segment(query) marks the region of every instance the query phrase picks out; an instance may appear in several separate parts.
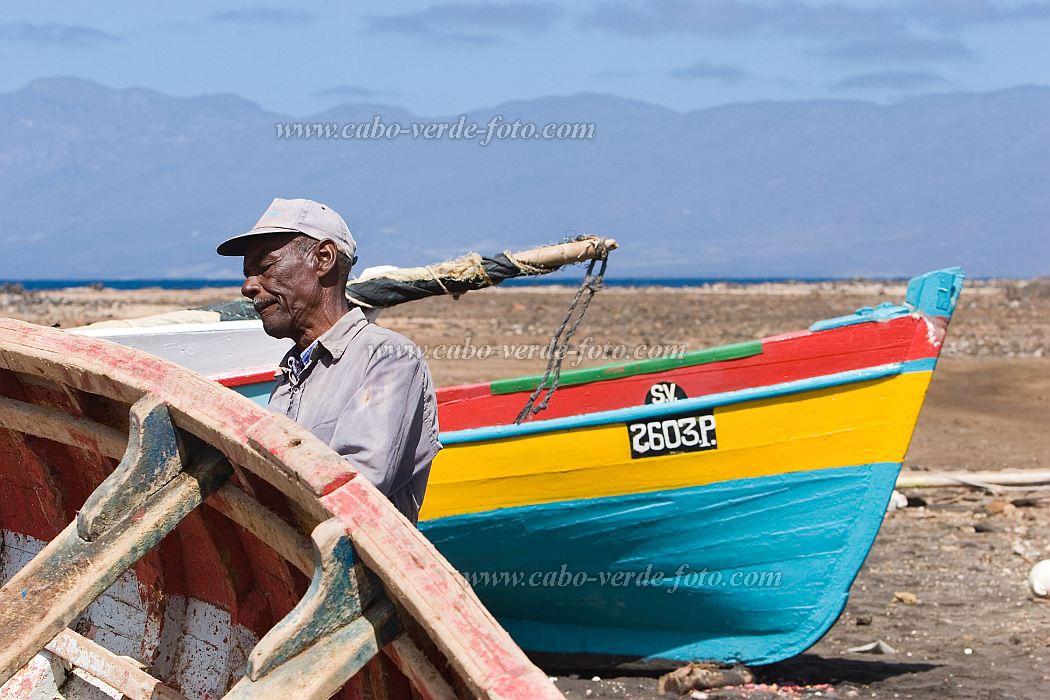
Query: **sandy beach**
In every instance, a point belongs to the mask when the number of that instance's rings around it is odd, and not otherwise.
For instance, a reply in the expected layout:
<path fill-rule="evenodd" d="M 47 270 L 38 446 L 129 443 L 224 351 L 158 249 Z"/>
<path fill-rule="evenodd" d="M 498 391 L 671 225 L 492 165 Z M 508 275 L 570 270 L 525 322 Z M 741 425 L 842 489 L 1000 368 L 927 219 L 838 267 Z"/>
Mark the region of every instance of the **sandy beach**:
<path fill-rule="evenodd" d="M 754 670 L 758 685 L 710 691 L 697 697 L 865 697 L 1050 698 L 1050 600 L 1035 599 L 1025 582 L 1032 562 L 1050 557 L 1050 491 L 925 489 L 908 491 L 910 506 L 890 513 L 856 582 L 846 611 L 827 636 L 801 657 Z M 1050 469 L 1050 281 L 1045 281 L 978 281 L 967 284 L 904 466 L 912 470 Z M 863 305 L 904 299 L 904 284 L 858 281 L 808 284 L 714 285 L 692 288 L 608 288 L 597 296 L 575 338 L 595 346 L 685 346 L 690 350 L 802 329 L 815 320 L 846 314 Z M 430 359 L 439 386 L 542 372 L 544 359 L 507 357 L 503 349 L 524 344 L 542 347 L 562 319 L 575 290 L 568 287 L 514 287 L 424 301 L 385 311 L 380 322 L 406 334 L 422 346 L 489 345 L 502 350 L 483 360 Z M 66 328 L 101 320 L 136 317 L 231 299 L 239 295 L 236 288 L 119 291 L 87 288 L 34 292 L 0 287 L 0 315 Z M 655 677 L 629 676 L 595 681 L 589 668 L 550 673 L 569 698 L 657 698 Z M 896 653 L 878 656 L 848 653 L 846 649 L 877 640 L 887 643 Z M 566 365 L 588 366 L 616 359 L 570 355 Z"/>

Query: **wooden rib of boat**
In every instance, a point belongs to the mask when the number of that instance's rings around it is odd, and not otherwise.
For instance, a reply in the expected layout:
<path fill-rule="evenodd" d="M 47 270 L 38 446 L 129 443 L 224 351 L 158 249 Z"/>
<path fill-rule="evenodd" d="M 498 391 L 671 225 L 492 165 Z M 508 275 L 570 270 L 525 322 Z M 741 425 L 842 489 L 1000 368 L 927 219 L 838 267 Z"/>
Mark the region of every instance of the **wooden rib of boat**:
<path fill-rule="evenodd" d="M 532 376 L 438 391 L 442 451 L 435 459 L 419 527 L 470 581 L 483 601 L 524 649 L 557 658 L 586 656 L 587 663 L 640 664 L 709 660 L 769 663 L 798 654 L 817 641 L 836 620 L 881 523 L 963 283 L 962 271 L 954 267 L 911 279 L 903 305 L 887 303 L 813 324 L 808 330 L 667 358 L 564 372 L 546 411 L 520 426 L 513 421 L 541 378 Z M 130 331 L 113 339 L 167 352 L 176 347 L 191 366 L 199 356 L 228 358 L 208 368 L 211 377 L 264 404 L 280 352 L 242 362 L 239 348 L 256 348 L 263 331 L 248 323 L 223 335 L 222 325 Z M 192 354 L 186 350 L 207 346 L 217 351 Z"/>
<path fill-rule="evenodd" d="M 498 625 L 454 568 L 347 462 L 298 426 L 179 366 L 118 345 L 0 318 L 0 524 L 3 530 L 0 647 L 0 697 L 84 697 L 85 690 L 132 698 L 410 698 L 556 698 L 562 696 Z"/>

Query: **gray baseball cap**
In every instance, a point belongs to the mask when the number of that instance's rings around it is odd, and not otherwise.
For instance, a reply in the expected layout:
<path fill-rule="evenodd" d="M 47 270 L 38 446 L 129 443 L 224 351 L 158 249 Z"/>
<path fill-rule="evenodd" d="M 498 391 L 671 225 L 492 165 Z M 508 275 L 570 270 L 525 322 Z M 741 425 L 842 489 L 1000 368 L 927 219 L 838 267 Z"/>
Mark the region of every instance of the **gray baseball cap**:
<path fill-rule="evenodd" d="M 338 213 L 326 205 L 309 199 L 287 199 L 275 198 L 251 230 L 228 239 L 217 247 L 217 254 L 225 256 L 242 256 L 248 239 L 258 235 L 280 233 L 299 233 L 318 240 L 330 239 L 335 242 L 339 251 L 355 261 L 356 243 L 346 223 Z"/>

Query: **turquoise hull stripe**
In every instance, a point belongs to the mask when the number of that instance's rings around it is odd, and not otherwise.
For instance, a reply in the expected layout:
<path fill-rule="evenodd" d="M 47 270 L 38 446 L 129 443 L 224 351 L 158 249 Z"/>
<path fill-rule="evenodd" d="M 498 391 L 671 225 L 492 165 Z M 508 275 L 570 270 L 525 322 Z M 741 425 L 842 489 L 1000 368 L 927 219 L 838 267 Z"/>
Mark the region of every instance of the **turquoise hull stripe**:
<path fill-rule="evenodd" d="M 886 378 L 909 372 L 932 371 L 936 361 L 934 357 L 916 360 L 893 363 L 766 386 L 712 394 L 665 403 L 638 406 L 514 425 L 503 425 L 468 429 L 442 433 L 439 440 L 446 445 L 510 438 L 552 431 L 574 429 L 644 419 L 688 411 L 714 408 L 726 405 Z"/>
<path fill-rule="evenodd" d="M 477 594 L 524 649 L 537 652 L 598 654 L 653 660 L 686 661 L 708 659 L 764 665 L 799 654 L 818 640 L 837 619 L 846 602 L 849 589 L 874 540 L 899 471 L 899 463 L 880 463 L 738 480 L 692 488 L 528 506 L 444 518 L 420 523 L 420 528 L 450 562 L 471 580 Z M 520 582 L 477 578 L 484 574 L 521 573 Z M 629 585 L 614 585 L 610 576 L 619 572 L 633 573 Z M 730 585 L 735 573 L 738 583 L 766 575 L 766 585 Z M 686 577 L 703 571 L 707 571 L 703 583 Z M 648 584 L 636 585 L 640 575 L 648 570 Z M 721 582 L 712 585 L 713 573 L 721 573 Z"/>

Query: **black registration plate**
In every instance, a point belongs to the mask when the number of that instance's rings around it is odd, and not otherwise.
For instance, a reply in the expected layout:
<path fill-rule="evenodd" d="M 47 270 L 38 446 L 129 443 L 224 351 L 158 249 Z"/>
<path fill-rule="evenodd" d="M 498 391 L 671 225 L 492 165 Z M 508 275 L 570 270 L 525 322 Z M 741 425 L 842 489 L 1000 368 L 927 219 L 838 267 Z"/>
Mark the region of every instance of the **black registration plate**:
<path fill-rule="evenodd" d="M 712 450 L 717 448 L 715 416 L 711 410 L 707 412 L 673 415 L 633 422 L 626 424 L 629 438 L 632 458 L 637 459 L 679 453 Z"/>

